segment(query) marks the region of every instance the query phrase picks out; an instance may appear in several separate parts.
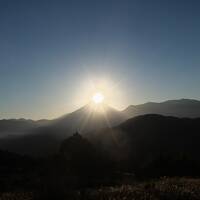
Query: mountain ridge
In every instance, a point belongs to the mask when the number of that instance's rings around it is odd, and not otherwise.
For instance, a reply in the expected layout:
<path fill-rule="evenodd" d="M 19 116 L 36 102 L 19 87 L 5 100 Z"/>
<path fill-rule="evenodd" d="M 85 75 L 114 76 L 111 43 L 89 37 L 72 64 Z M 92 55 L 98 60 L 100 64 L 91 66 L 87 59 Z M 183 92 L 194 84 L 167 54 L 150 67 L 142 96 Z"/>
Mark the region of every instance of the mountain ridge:
<path fill-rule="evenodd" d="M 156 114 L 148 114 L 141 116 L 137 116 L 127 120 L 119 125 L 110 129 L 106 129 L 100 130 L 96 132 L 88 134 L 87 137 L 93 144 L 99 148 L 104 150 L 105 154 L 111 157 L 120 162 L 132 162 L 139 163 L 144 165 L 162 155 L 177 155 L 181 154 L 190 156 L 190 158 L 199 160 L 200 147 L 199 145 L 200 135 L 198 134 L 200 130 L 199 123 L 200 125 L 200 118 L 180 118 L 169 116 L 164 116 Z"/>
<path fill-rule="evenodd" d="M 105 104 L 103 104 L 107 111 L 103 117 L 102 112 L 100 116 L 94 109 L 94 105 L 88 104 L 74 111 L 75 112 L 68 113 L 60 117 L 50 120 L 36 120 L 36 121 L 28 119 L 4 119 L 0 120 L 0 137 L 3 137 L 7 135 L 18 135 L 27 134 L 34 131 L 32 129 L 46 129 L 51 128 L 55 126 L 58 130 L 61 129 L 65 129 L 66 132 L 71 132 L 71 134 L 75 131 L 80 131 L 86 132 L 105 127 L 110 126 L 114 126 L 119 124 L 128 119 L 139 115 L 152 114 L 157 114 L 169 116 L 182 117 L 189 117 L 193 118 L 200 117 L 200 101 L 193 99 L 179 99 L 175 100 L 169 100 L 157 103 L 158 102 L 148 102 L 143 104 L 133 105 L 128 106 L 127 108 L 121 111 L 115 109 Z M 87 123 L 88 117 L 90 119 Z"/>
<path fill-rule="evenodd" d="M 116 127 L 128 121 L 133 118 L 138 119 L 137 116 L 155 114 L 151 116 L 161 115 L 168 116 L 172 116 L 180 118 L 185 118 L 196 117 L 200 117 L 200 101 L 184 99 L 180 100 L 172 100 L 164 102 L 158 103 L 151 103 L 141 104 L 136 106 L 131 107 L 122 111 L 119 111 L 104 104 L 106 112 L 100 112 L 94 111 L 95 107 L 91 108 L 88 104 L 73 112 L 62 116 L 53 120 L 42 121 L 24 120 L 0 120 L 0 149 L 11 150 L 15 152 L 22 153 L 33 154 L 50 153 L 55 152 L 55 150 L 59 145 L 60 141 L 70 136 L 77 131 L 84 135 L 90 133 L 95 133 L 99 131 L 108 129 L 112 130 Z"/>
<path fill-rule="evenodd" d="M 125 114 L 130 118 L 135 116 L 147 114 L 159 114 L 168 116 L 185 117 L 193 118 L 200 117 L 200 102 L 199 100 L 191 99 L 179 99 L 175 100 L 169 100 L 157 103 L 158 102 L 148 102 L 143 104 L 133 105 L 128 106 L 127 108 L 122 111 Z"/>

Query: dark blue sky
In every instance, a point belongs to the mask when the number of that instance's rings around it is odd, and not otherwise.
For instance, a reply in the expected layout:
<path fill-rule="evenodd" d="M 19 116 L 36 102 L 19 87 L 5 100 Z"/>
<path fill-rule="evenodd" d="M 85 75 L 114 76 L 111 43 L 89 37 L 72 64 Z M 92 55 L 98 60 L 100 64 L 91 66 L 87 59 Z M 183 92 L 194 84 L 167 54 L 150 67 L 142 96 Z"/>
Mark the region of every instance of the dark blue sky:
<path fill-rule="evenodd" d="M 67 0 L 63 1 L 57 0 L 23 0 L 0 0 L 0 7 L 0 118 L 17 118 L 21 117 L 37 119 L 42 118 L 51 118 L 72 111 L 87 102 L 87 96 L 90 92 L 89 81 L 106 82 L 108 88 L 114 87 L 114 91 L 110 92 L 109 102 L 112 106 L 121 109 L 131 104 L 136 104 L 148 101 L 158 101 L 181 98 L 193 98 L 200 99 L 199 85 L 200 81 L 200 0 L 194 0 L 89 0 Z"/>

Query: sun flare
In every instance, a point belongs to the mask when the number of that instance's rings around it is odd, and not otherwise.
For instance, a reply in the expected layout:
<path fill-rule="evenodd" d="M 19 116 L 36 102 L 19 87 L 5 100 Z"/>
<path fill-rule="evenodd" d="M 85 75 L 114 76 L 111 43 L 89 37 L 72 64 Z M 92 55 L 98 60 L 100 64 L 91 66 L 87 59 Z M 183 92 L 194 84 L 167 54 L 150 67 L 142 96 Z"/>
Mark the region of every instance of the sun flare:
<path fill-rule="evenodd" d="M 96 93 L 92 96 L 92 101 L 97 104 L 99 104 L 103 102 L 104 100 L 104 95 L 102 93 L 98 92 Z"/>

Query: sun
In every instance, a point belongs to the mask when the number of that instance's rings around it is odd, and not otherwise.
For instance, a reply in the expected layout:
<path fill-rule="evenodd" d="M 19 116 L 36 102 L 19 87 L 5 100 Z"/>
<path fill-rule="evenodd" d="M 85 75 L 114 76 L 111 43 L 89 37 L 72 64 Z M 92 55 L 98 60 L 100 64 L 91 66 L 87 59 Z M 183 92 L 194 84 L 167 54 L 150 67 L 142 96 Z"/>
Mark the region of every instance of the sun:
<path fill-rule="evenodd" d="M 103 102 L 104 100 L 104 95 L 100 92 L 95 93 L 92 97 L 92 100 L 95 104 L 99 104 Z"/>

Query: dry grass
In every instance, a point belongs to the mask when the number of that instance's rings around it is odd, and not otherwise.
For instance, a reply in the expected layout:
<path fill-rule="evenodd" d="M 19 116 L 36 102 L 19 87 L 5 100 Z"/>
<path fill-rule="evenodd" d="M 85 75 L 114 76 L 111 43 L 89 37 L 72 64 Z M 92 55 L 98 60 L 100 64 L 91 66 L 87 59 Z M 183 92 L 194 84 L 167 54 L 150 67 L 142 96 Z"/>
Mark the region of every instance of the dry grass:
<path fill-rule="evenodd" d="M 200 200 L 200 179 L 186 178 L 162 178 L 157 180 L 139 183 L 136 183 L 132 185 L 124 185 L 112 187 L 103 187 L 96 189 L 89 189 L 85 192 L 77 193 L 69 197 L 63 199 L 69 200 L 74 199 L 78 200 L 82 199 L 87 200 Z M 0 200 L 34 200 L 34 195 L 30 192 L 10 192 L 6 193 L 0 193 Z M 55 198 L 58 199 L 60 198 Z"/>
<path fill-rule="evenodd" d="M 86 200 L 87 199 L 94 200 L 200 200 L 200 180 L 198 179 L 175 178 L 161 178 L 163 179 L 143 183 L 139 183 L 134 185 L 124 185 L 116 187 L 112 187 L 102 188 L 88 192 Z"/>
<path fill-rule="evenodd" d="M 0 200 L 33 200 L 33 193 L 29 192 L 7 192 L 3 193 L 0 193 Z"/>

